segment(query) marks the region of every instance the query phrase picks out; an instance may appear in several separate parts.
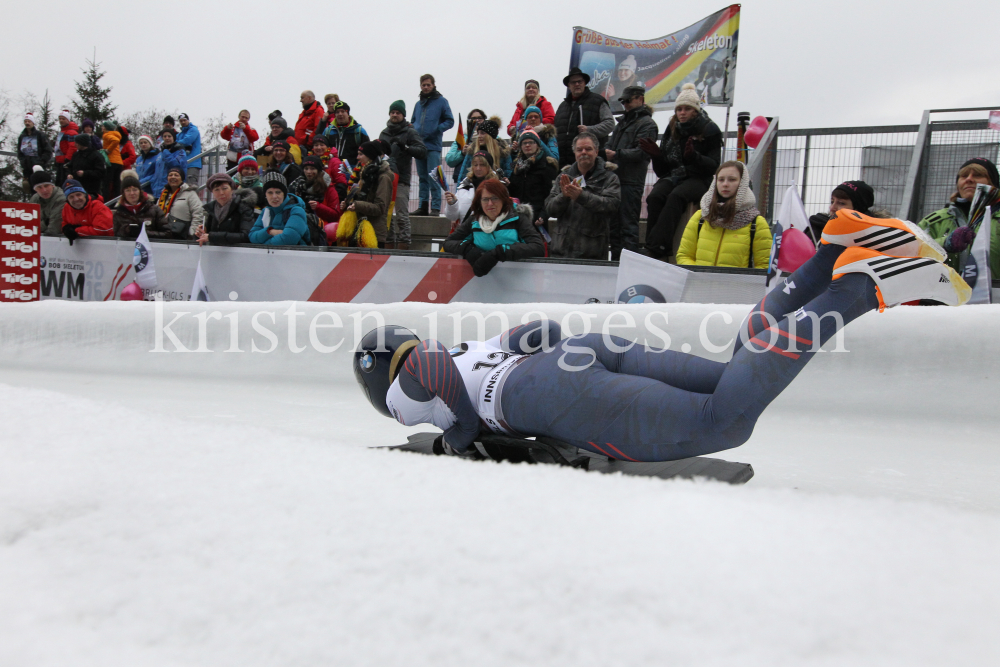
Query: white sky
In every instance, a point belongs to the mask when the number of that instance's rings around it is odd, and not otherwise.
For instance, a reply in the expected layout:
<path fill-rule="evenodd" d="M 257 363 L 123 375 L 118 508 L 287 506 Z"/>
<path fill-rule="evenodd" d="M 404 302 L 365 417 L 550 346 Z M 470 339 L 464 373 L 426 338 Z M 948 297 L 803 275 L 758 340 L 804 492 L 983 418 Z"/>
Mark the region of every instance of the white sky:
<path fill-rule="evenodd" d="M 9 4 L 3 12 L 9 29 L 0 44 L 0 87 L 15 97 L 27 89 L 41 97 L 47 87 L 58 109 L 66 104 L 95 46 L 120 114 L 152 107 L 189 112 L 195 124 L 223 112 L 233 119 L 244 106 L 252 111 L 251 125 L 260 129 L 269 111 L 280 108 L 292 123 L 299 112 L 298 94 L 308 87 L 319 95 L 334 91 L 351 105 L 353 115 L 370 131 L 383 128 L 390 102 L 403 98 L 409 113 L 419 94 L 418 76 L 430 71 L 455 112 L 464 115 L 475 106 L 508 121 L 527 77 L 540 80 L 543 94 L 556 104 L 566 93 L 560 81 L 567 70 L 574 24 L 623 38 L 648 39 L 672 33 L 726 6 L 724 0 L 673 3 L 645 0 L 624 3 L 589 0 L 511 4 L 460 2 L 264 2 L 257 0 L 171 3 L 57 2 Z M 742 4 L 739 57 L 732 128 L 736 111 L 780 117 L 782 128 L 918 123 L 922 109 L 1000 105 L 994 29 L 1000 18 L 1000 7 L 991 1 L 967 5 L 848 0 L 836 3 L 760 0 Z M 722 125 L 726 111 L 715 107 L 709 113 Z M 661 130 L 668 115 L 656 114 Z M 21 109 L 11 108 L 16 125 Z"/>

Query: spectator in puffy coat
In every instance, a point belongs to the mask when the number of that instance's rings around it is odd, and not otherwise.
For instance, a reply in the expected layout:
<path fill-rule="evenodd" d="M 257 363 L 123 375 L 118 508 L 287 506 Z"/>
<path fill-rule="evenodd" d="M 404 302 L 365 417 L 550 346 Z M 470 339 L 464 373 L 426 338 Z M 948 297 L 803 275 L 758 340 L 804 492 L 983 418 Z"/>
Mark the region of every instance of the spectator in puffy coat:
<path fill-rule="evenodd" d="M 530 204 L 514 205 L 505 186 L 496 179 L 485 180 L 477 189 L 471 207 L 472 212 L 445 241 L 444 251 L 462 256 L 468 261 L 477 277 L 484 277 L 500 262 L 544 256 L 544 246 L 542 239 L 533 222 L 535 216 Z"/>
<path fill-rule="evenodd" d="M 209 244 L 219 246 L 249 243 L 249 234 L 256 220 L 255 208 L 257 200 L 255 192 L 249 189 L 235 189 L 236 183 L 226 173 L 217 173 L 208 178 L 207 186 L 212 194 L 213 200 L 206 207 L 205 223 L 195 231 L 199 245 Z"/>
<path fill-rule="evenodd" d="M 202 158 L 192 159 L 202 153 L 202 143 L 199 129 L 191 123 L 186 113 L 182 113 L 177 116 L 182 129 L 177 133 L 176 138 L 177 143 L 183 146 L 187 152 L 188 161 L 186 179 L 187 183 L 195 187 L 199 185 L 200 174 L 202 167 Z"/>
<path fill-rule="evenodd" d="M 644 103 L 645 89 L 639 85 L 625 88 L 619 100 L 625 110 L 605 148 L 604 158 L 618 166 L 616 173 L 621 185 L 621 203 L 618 216 L 610 223 L 611 261 L 619 261 L 622 248 L 635 252 L 639 250 L 639 221 L 647 171 L 650 158 L 640 147 L 641 140 L 656 141 L 657 127 L 652 118 L 653 109 Z"/>
<path fill-rule="evenodd" d="M 75 138 L 79 132 L 77 124 L 73 122 L 71 112 L 65 109 L 60 112 L 58 119 L 60 130 L 55 142 L 54 149 L 56 168 L 56 178 L 59 183 L 64 182 L 67 177 L 67 166 L 76 149 Z"/>
<path fill-rule="evenodd" d="M 239 112 L 237 123 L 229 123 L 220 131 L 220 137 L 228 142 L 227 159 L 227 171 L 235 167 L 242 156 L 252 151 L 254 145 L 259 139 L 258 133 L 249 124 L 250 112 L 245 109 Z"/>
<path fill-rule="evenodd" d="M 769 265 L 772 237 L 767 221 L 757 210 L 755 198 L 751 190 L 745 167 L 741 162 L 729 161 L 720 166 L 710 188 L 703 196 L 700 208 L 687 223 L 677 254 L 677 264 L 686 265 L 766 269 Z"/>
<path fill-rule="evenodd" d="M 262 187 L 262 182 L 257 161 L 253 156 L 246 155 L 239 159 L 237 167 L 237 174 L 233 179 L 238 188 L 238 192 L 242 190 L 248 190 L 254 192 L 254 208 L 258 210 L 264 206 L 265 199 Z"/>
<path fill-rule="evenodd" d="M 456 182 L 461 181 L 464 176 L 461 171 L 461 167 L 467 153 L 463 150 L 470 145 L 472 139 L 463 146 L 460 146 L 458 141 L 453 141 L 444 159 L 446 165 L 454 169 L 454 179 Z M 475 133 L 477 128 L 480 123 L 486 120 L 486 113 L 478 109 L 473 109 L 469 114 L 466 120 L 464 136 L 471 138 Z"/>
<path fill-rule="evenodd" d="M 265 139 L 264 143 L 254 154 L 258 159 L 259 168 L 263 171 L 267 169 L 269 165 L 274 143 L 284 141 L 288 146 L 294 162 L 299 165 L 304 154 L 295 137 L 294 132 L 288 129 L 286 120 L 279 115 L 271 119 L 271 132 Z"/>
<path fill-rule="evenodd" d="M 300 99 L 303 109 L 296 122 L 294 132 L 295 137 L 299 145 L 304 147 L 306 151 L 310 150 L 318 126 L 322 120 L 324 115 L 323 107 L 316 101 L 314 92 L 307 90 L 301 93 Z"/>
<path fill-rule="evenodd" d="M 976 157 L 965 162 L 959 170 L 956 181 L 956 190 L 951 196 L 948 206 L 929 215 L 919 222 L 919 226 L 928 232 L 944 249 L 948 254 L 947 263 L 958 271 L 962 271 L 959 262 L 962 252 L 971 246 L 974 239 L 974 234 L 968 219 L 970 207 L 978 184 L 986 184 L 997 188 L 1000 181 L 996 165 L 986 158 Z M 992 211 L 990 236 L 989 261 L 991 274 L 995 280 L 1000 276 L 1000 209 Z"/>
<path fill-rule="evenodd" d="M 500 117 L 492 117 L 480 124 L 475 134 L 467 145 L 465 150 L 466 156 L 459 174 L 467 177 L 471 164 L 471 157 L 478 152 L 487 152 L 493 159 L 493 167 L 501 180 L 506 179 L 512 170 L 511 149 L 505 141 L 498 139 Z"/>
<path fill-rule="evenodd" d="M 659 178 L 647 198 L 647 225 L 645 245 L 652 257 L 665 257 L 673 254 L 673 241 L 677 227 L 689 203 L 700 202 L 721 162 L 723 143 L 722 132 L 701 107 L 700 99 L 692 84 L 685 84 L 675 102 L 675 110 L 659 146 L 649 139 L 640 140 L 640 148 L 651 156 L 654 171 Z"/>
<path fill-rule="evenodd" d="M 256 244 L 282 246 L 309 245 L 309 235 L 304 204 L 297 196 L 288 193 L 288 185 L 283 176 L 277 172 L 264 173 L 263 186 L 266 200 L 262 210 L 249 234 L 250 242 Z"/>
<path fill-rule="evenodd" d="M 342 215 L 337 230 L 338 245 L 345 245 L 357 247 L 375 247 L 384 248 L 393 199 L 396 179 L 388 160 L 380 159 L 384 152 L 384 145 L 379 141 L 369 141 L 360 146 L 358 161 L 361 170 L 356 192 L 352 190 L 345 201 L 341 202 Z"/>
<path fill-rule="evenodd" d="M 608 256 L 609 234 L 609 220 L 617 214 L 620 203 L 620 182 L 613 172 L 615 165 L 606 163 L 598 154 L 599 140 L 592 134 L 585 132 L 575 138 L 573 144 L 576 160 L 573 164 L 565 168 L 555 181 L 546 201 L 546 214 L 557 219 L 549 222 L 549 230 L 552 240 L 549 245 L 550 256 L 558 257 L 606 260 Z"/>
<path fill-rule="evenodd" d="M 343 167 L 343 163 L 340 159 L 335 149 L 331 149 L 328 145 L 326 136 L 318 135 L 314 137 L 311 154 L 321 159 L 325 171 L 330 178 L 331 182 L 337 191 L 338 195 L 341 199 L 346 196 L 348 179 Z"/>
<path fill-rule="evenodd" d="M 183 146 L 177 143 L 175 139 L 177 133 L 173 130 L 168 128 L 162 130 L 160 134 L 161 145 L 159 154 L 156 161 L 152 185 L 152 196 L 158 200 L 167 184 L 168 171 L 173 168 L 180 169 L 182 174 L 186 175 L 187 153 Z"/>
<path fill-rule="evenodd" d="M 453 228 L 460 222 L 465 220 L 471 208 L 472 202 L 479 185 L 485 180 L 498 178 L 492 167 L 493 163 L 491 154 L 484 152 L 473 155 L 471 170 L 468 176 L 458 183 L 455 194 L 448 192 L 444 193 L 446 201 L 446 207 L 444 213 L 445 217 L 454 222 Z"/>
<path fill-rule="evenodd" d="M 530 79 L 525 82 L 524 94 L 521 100 L 517 103 L 515 111 L 507 127 L 507 135 L 513 137 L 519 134 L 518 127 L 528 107 L 534 107 L 539 109 L 541 124 L 554 124 L 555 112 L 551 104 L 545 97 L 540 95 L 540 86 L 536 80 Z"/>
<path fill-rule="evenodd" d="M 282 174 L 289 184 L 302 175 L 301 168 L 297 165 L 290 152 L 290 145 L 284 141 L 278 141 L 271 144 L 272 151 L 270 161 L 264 173 L 275 171 Z"/>
<path fill-rule="evenodd" d="M 409 217 L 409 198 L 413 159 L 426 158 L 427 150 L 417 131 L 405 118 L 405 103 L 399 99 L 390 105 L 387 123 L 379 138 L 388 146 L 388 160 L 393 171 L 398 177 L 394 209 L 385 248 L 408 250 L 411 242 L 411 233 Z"/>
<path fill-rule="evenodd" d="M 556 117 L 553 123 L 556 127 L 561 166 L 566 166 L 574 162 L 573 140 L 579 133 L 588 132 L 599 139 L 599 149 L 603 149 L 607 138 L 613 130 L 615 123 L 614 118 L 607 100 L 589 89 L 590 77 L 575 66 L 562 81 L 567 88 L 567 95 L 556 111 Z"/>
<path fill-rule="evenodd" d="M 52 159 L 52 149 L 49 141 L 44 132 L 40 132 L 35 127 L 33 113 L 25 113 L 24 128 L 17 141 L 17 157 L 21 165 L 22 173 L 23 188 L 26 194 L 31 193 L 30 178 L 35 165 L 46 167 Z"/>
<path fill-rule="evenodd" d="M 103 147 L 109 163 L 106 167 L 105 182 L 103 191 L 105 201 L 109 201 L 119 195 L 120 179 L 124 167 L 120 149 L 121 141 L 121 133 L 117 131 L 117 124 L 110 120 L 102 122 L 102 137 Z"/>
<path fill-rule="evenodd" d="M 325 171 L 322 161 L 319 157 L 310 155 L 303 159 L 302 170 L 302 175 L 289 185 L 289 192 L 297 196 L 305 203 L 307 216 L 311 215 L 326 223 L 339 221 L 340 215 L 340 202 L 338 194 Z M 322 227 L 322 223 L 316 222 L 317 226 Z"/>
<path fill-rule="evenodd" d="M 63 223 L 62 232 L 72 242 L 80 237 L 95 236 L 113 236 L 113 217 L 111 212 L 101 201 L 90 195 L 86 191 L 78 181 L 71 179 L 66 181 L 63 189 L 67 199 L 62 214 Z"/>
<path fill-rule="evenodd" d="M 204 208 L 195 188 L 184 182 L 185 171 L 181 167 L 172 167 L 168 170 L 167 183 L 158 200 L 157 204 L 166 215 L 168 229 L 178 238 L 185 239 L 192 238 L 198 228 L 204 221 Z"/>
<path fill-rule="evenodd" d="M 350 115 L 350 105 L 339 99 L 334 105 L 334 120 L 324 128 L 323 133 L 331 150 L 336 149 L 339 159 L 347 162 L 353 169 L 357 164 L 360 145 L 370 140 L 369 136 L 362 126 Z"/>
<path fill-rule="evenodd" d="M 40 205 L 40 230 L 42 235 L 49 236 L 62 236 L 62 213 L 66 200 L 63 190 L 54 184 L 50 173 L 46 171 L 40 166 L 36 165 L 30 177 L 30 184 L 34 192 L 28 203 Z"/>
<path fill-rule="evenodd" d="M 92 147 L 91 136 L 85 133 L 77 135 L 75 140 L 77 148 L 69 163 L 68 172 L 70 177 L 80 183 L 87 193 L 94 197 L 99 197 L 101 193 L 105 174 L 105 160 L 98 150 Z"/>
<path fill-rule="evenodd" d="M 153 183 L 155 175 L 157 162 L 160 151 L 155 145 L 151 137 L 147 135 L 141 135 L 137 141 L 139 151 L 134 164 L 134 169 L 138 175 L 144 191 L 148 194 L 153 194 Z"/>
<path fill-rule="evenodd" d="M 554 124 L 542 124 L 542 112 L 538 107 L 530 106 L 526 111 L 524 115 L 524 121 L 520 126 L 520 131 L 532 130 L 539 136 L 542 141 L 541 149 L 549 155 L 559 161 L 559 151 L 556 130 Z"/>
<path fill-rule="evenodd" d="M 168 230 L 166 215 L 141 188 L 138 174 L 132 170 L 127 170 L 121 174 L 121 197 L 115 205 L 113 214 L 114 236 L 124 239 L 136 239 L 145 226 L 148 238 L 178 238 Z"/>
<path fill-rule="evenodd" d="M 541 138 L 532 130 L 528 129 L 520 133 L 519 156 L 514 165 L 508 189 L 512 197 L 516 197 L 523 203 L 530 204 L 533 211 L 537 213 L 535 224 L 540 226 L 545 220 L 545 201 L 552 188 L 553 182 L 559 173 L 558 161 L 543 151 Z"/>
<path fill-rule="evenodd" d="M 102 149 L 102 140 L 95 132 L 95 122 L 88 118 L 84 118 L 81 125 L 81 130 L 89 139 L 91 148 L 98 151 Z"/>
<path fill-rule="evenodd" d="M 420 77 L 421 92 L 419 100 L 415 106 L 410 120 L 416 129 L 427 150 L 427 155 L 423 158 L 417 158 L 416 163 L 419 179 L 419 195 L 420 207 L 415 215 L 439 215 L 441 206 L 441 190 L 433 183 L 429 174 L 441 164 L 442 138 L 443 132 L 454 126 L 454 118 L 448 102 L 436 88 L 436 82 L 432 75 L 426 74 Z"/>

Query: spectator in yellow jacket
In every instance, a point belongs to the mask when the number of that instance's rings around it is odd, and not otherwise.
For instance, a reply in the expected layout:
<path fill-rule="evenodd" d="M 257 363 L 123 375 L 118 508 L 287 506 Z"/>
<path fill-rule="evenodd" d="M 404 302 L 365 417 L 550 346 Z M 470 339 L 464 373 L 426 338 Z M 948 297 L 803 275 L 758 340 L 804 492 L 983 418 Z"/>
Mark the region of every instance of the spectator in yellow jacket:
<path fill-rule="evenodd" d="M 710 187 L 701 200 L 701 207 L 687 223 L 677 254 L 677 264 L 689 265 L 767 269 L 772 242 L 771 232 L 767 222 L 757 209 L 755 198 L 750 188 L 744 164 L 730 160 L 719 167 Z"/>

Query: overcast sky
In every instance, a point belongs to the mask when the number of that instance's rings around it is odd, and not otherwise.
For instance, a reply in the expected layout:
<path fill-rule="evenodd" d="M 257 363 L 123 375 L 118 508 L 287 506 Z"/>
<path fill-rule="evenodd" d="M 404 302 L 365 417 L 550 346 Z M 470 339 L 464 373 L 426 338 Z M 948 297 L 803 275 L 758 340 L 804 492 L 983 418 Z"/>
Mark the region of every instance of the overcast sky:
<path fill-rule="evenodd" d="M 280 108 L 292 123 L 301 109 L 297 95 L 308 87 L 319 95 L 334 91 L 351 105 L 353 115 L 371 131 L 383 128 L 390 102 L 403 98 L 409 114 L 419 94 L 419 75 L 430 71 L 457 114 L 477 107 L 508 120 L 528 78 L 535 78 L 554 105 L 566 94 L 561 80 L 567 70 L 574 25 L 627 39 L 649 39 L 672 33 L 726 6 L 724 1 L 673 3 L 646 0 L 618 2 L 584 0 L 522 3 L 426 2 L 264 2 L 256 0 L 170 3 L 56 2 L 5 5 L 6 35 L 0 42 L 0 86 L 15 97 L 27 89 L 41 97 L 47 87 L 58 109 L 67 103 L 95 46 L 120 114 L 152 107 L 187 111 L 195 123 L 223 112 L 233 119 L 244 106 L 252 111 L 251 125 L 259 128 L 270 110 Z M 924 108 L 1000 105 L 996 28 L 1000 14 L 998 3 L 902 3 L 877 0 L 822 3 L 785 0 L 755 0 L 742 5 L 734 112 L 781 117 L 782 128 L 917 123 Z M 721 126 L 726 110 L 715 108 L 709 111 Z M 667 114 L 656 114 L 662 130 Z"/>

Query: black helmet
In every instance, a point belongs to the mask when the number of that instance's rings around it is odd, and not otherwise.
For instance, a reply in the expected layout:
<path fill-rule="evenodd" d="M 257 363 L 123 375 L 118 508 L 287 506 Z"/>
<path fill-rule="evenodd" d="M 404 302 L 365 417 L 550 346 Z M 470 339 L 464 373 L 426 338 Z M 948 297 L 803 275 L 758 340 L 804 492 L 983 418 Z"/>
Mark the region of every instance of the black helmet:
<path fill-rule="evenodd" d="M 368 399 L 379 412 L 388 417 L 393 417 L 386 404 L 386 397 L 390 387 L 409 352 L 421 341 L 412 331 L 403 327 L 390 325 L 373 329 L 363 336 L 354 354 L 353 365 L 355 377 Z"/>

